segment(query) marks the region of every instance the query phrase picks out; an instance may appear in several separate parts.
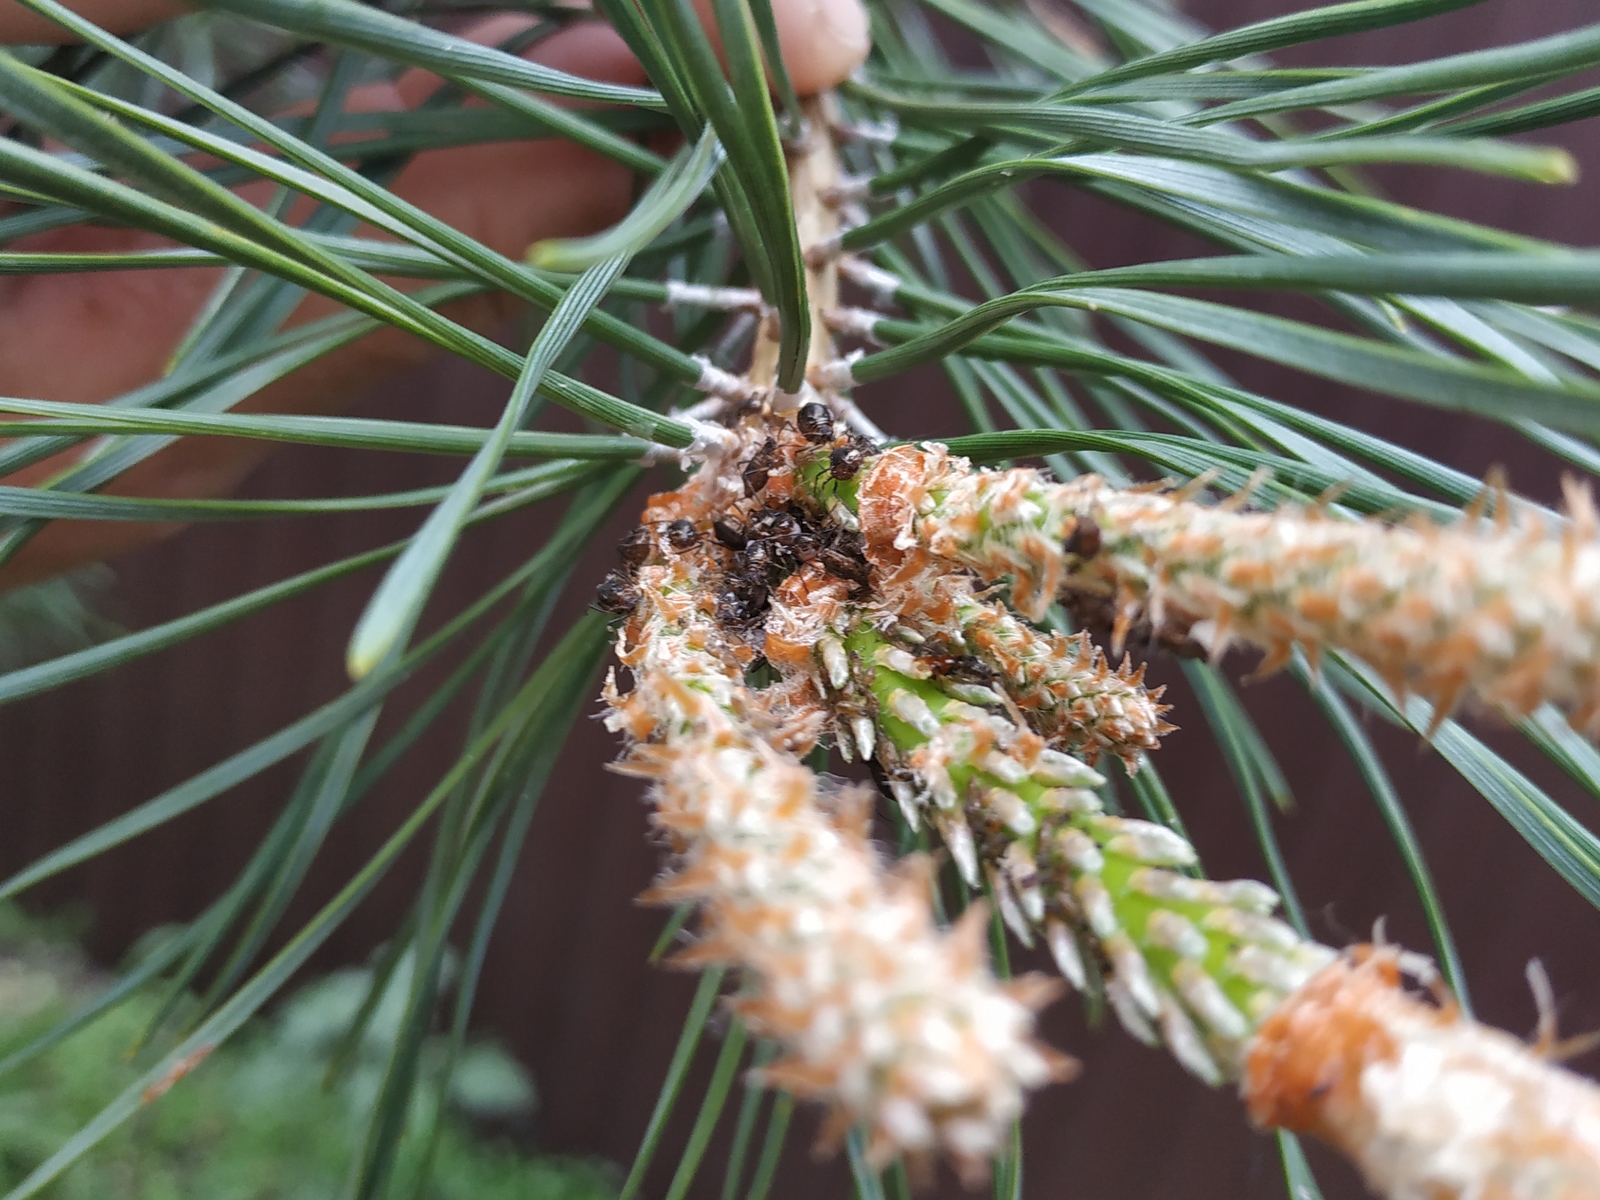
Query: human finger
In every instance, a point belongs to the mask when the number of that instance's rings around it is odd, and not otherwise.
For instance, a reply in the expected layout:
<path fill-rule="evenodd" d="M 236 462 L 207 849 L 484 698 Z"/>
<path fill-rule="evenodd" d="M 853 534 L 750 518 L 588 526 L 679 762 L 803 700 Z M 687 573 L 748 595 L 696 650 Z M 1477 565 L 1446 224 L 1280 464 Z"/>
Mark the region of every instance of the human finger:
<path fill-rule="evenodd" d="M 0 392 L 86 403 L 99 402 L 157 378 L 218 279 L 215 271 L 191 270 L 0 278 L 0 308 L 11 334 L 0 347 Z M 536 140 L 460 147 L 417 155 L 393 183 L 395 193 L 505 255 L 519 256 L 533 240 L 585 233 L 616 220 L 626 209 L 633 180 L 624 167 L 563 141 Z M 252 395 L 238 411 L 323 413 L 341 410 L 379 379 L 414 367 L 434 353 L 429 343 L 385 328 Z M 269 443 L 193 437 L 179 441 L 127 471 L 108 491 L 175 498 L 219 495 L 231 490 L 271 450 Z M 776 0 L 775 14 L 797 88 L 805 91 L 839 82 L 865 53 L 845 8 L 859 12 L 858 0 Z M 64 522 L 52 523 L 0 571 L 0 589 L 57 573 L 81 562 L 126 550 L 177 531 L 174 525 Z M 596 23 L 565 30 L 539 46 L 530 57 L 575 74 L 614 82 L 643 83 L 643 71 L 614 32 Z M 154 247 L 160 240 L 137 232 L 80 226 L 40 236 L 19 249 L 91 252 Z M 395 82 L 359 89 L 354 105 L 368 110 L 416 106 L 440 84 L 436 76 L 412 69 Z M 451 318 L 482 332 L 502 324 L 514 304 L 500 293 L 462 301 L 445 311 Z M 10 476 L 7 484 L 35 484 L 66 465 L 71 456 L 58 456 Z M 500 17 L 478 25 L 471 34 L 490 44 L 501 41 L 523 17 Z M 298 308 L 291 323 L 303 323 L 338 310 L 334 303 L 313 295 Z"/>
<path fill-rule="evenodd" d="M 803 95 L 823 91 L 843 81 L 863 61 L 869 48 L 869 24 L 860 0 L 773 0 L 774 15 L 786 66 L 796 89 Z M 113 33 L 130 33 L 193 10 L 178 0 L 65 0 L 69 8 Z M 65 28 L 11 0 L 0 0 L 0 44 L 57 44 L 74 40 Z M 707 27 L 714 29 L 709 0 L 695 0 Z"/>
<path fill-rule="evenodd" d="M 860 0 L 773 0 L 773 12 L 785 67 L 798 94 L 805 96 L 828 90 L 845 81 L 865 59 L 870 49 L 870 33 L 867 15 Z M 711 0 L 694 0 L 703 22 L 715 39 L 716 24 L 711 9 Z"/>
<path fill-rule="evenodd" d="M 0 277 L 0 318 L 8 332 L 0 342 L 0 393 L 83 403 L 100 402 L 161 377 L 174 350 L 221 277 L 215 268 Z M 419 155 L 393 181 L 394 193 L 504 254 L 517 255 L 539 237 L 576 236 L 617 220 L 627 209 L 632 181 L 628 169 L 564 140 L 542 139 L 452 148 Z M 393 328 L 382 328 L 262 389 L 235 407 L 240 412 L 329 413 L 348 407 L 377 381 L 416 368 L 436 353 L 431 343 Z M 186 437 L 139 462 L 105 490 L 116 494 L 189 499 L 228 493 L 272 450 L 269 442 Z M 0 570 L 0 591 L 169 536 L 180 528 L 171 524 L 58 521 L 47 526 Z M 537 60 L 587 77 L 631 81 L 635 66 L 612 32 L 591 24 L 564 31 L 538 47 Z M 140 231 L 81 225 L 13 242 L 16 250 L 92 253 L 154 248 L 166 243 Z M 502 293 L 488 293 L 446 307 L 445 316 L 483 333 L 501 326 L 516 305 Z M 34 485 L 75 461 L 68 451 L 6 477 L 7 485 Z M 401 107 L 404 99 L 398 86 L 385 84 L 361 90 L 355 105 L 364 109 Z M 299 305 L 289 323 L 298 325 L 339 311 L 340 305 L 313 295 Z M 264 202 L 271 189 L 258 184 L 240 191 L 254 202 Z"/>
<path fill-rule="evenodd" d="M 192 10 L 176 0 L 62 0 L 67 7 L 112 33 L 130 33 Z M 25 8 L 12 0 L 0 0 L 0 44 L 60 44 L 75 41 L 71 33 L 58 24 Z"/>

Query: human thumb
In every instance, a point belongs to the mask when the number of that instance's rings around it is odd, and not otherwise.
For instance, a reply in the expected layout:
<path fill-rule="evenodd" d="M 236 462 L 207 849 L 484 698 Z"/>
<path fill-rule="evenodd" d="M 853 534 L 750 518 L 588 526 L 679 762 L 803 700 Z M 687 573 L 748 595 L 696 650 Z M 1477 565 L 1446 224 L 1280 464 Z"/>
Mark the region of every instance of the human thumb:
<path fill-rule="evenodd" d="M 771 0 L 784 61 L 797 93 L 807 96 L 828 90 L 844 81 L 864 61 L 870 49 L 870 33 L 867 15 L 859 0 Z M 710 11 L 710 0 L 695 0 L 708 31 L 716 38 L 716 22 Z"/>

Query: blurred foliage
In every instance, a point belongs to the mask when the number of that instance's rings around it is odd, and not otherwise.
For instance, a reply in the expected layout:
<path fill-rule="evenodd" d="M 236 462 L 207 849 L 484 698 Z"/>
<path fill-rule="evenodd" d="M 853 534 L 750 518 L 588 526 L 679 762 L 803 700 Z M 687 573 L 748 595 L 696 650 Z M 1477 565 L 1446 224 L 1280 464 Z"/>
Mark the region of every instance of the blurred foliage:
<path fill-rule="evenodd" d="M 0 594 L 0 672 L 8 672 L 92 645 L 122 632 L 120 625 L 98 612 L 98 604 L 114 578 L 110 569 L 97 564 L 73 573 Z"/>
<path fill-rule="evenodd" d="M 371 972 L 351 968 L 309 983 L 175 1082 L 160 1105 L 149 1105 L 44 1193 L 61 1200 L 178 1200 L 318 1200 L 343 1193 L 409 986 L 409 971 L 397 969 L 336 1084 L 325 1088 L 331 1058 L 367 995 Z M 616 1191 L 605 1165 L 523 1153 L 537 1097 L 525 1069 L 490 1042 L 469 1042 L 453 1072 L 430 1177 L 420 1196 L 438 1200 L 604 1200 Z M 129 1056 L 162 1004 L 162 989 L 151 985 L 89 1027 L 0 1079 L 0 1186 L 12 1188 L 100 1108 L 106 1095 L 131 1084 L 162 1046 L 154 1045 Z M 0 905 L 0 1057 L 10 1053 L 64 1017 L 101 983 L 75 946 L 72 921 L 31 921 Z M 397 1166 L 396 1195 L 417 1196 L 417 1169 L 439 1090 L 424 1083 L 413 1095 L 411 1125 Z M 436 1058 L 443 1047 L 430 1044 L 423 1057 Z"/>

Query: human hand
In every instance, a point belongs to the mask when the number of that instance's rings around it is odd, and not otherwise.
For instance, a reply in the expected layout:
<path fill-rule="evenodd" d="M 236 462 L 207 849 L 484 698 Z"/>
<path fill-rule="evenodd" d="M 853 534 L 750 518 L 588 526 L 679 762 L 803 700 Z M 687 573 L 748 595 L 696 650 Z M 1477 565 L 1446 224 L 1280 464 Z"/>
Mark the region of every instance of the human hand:
<path fill-rule="evenodd" d="M 160 377 L 165 365 L 219 279 L 220 268 L 0 277 L 0 395 L 96 404 Z M 628 208 L 632 181 L 627 168 L 565 141 L 531 140 L 428 151 L 413 158 L 391 185 L 396 194 L 505 255 L 518 257 L 538 239 L 585 234 L 615 222 Z M 385 328 L 322 358 L 237 405 L 237 411 L 327 413 L 347 406 L 380 380 L 420 364 L 434 352 L 430 344 L 397 330 Z M 841 82 L 866 57 L 869 30 L 858 0 L 773 0 L 785 62 L 798 92 L 811 95 Z M 232 490 L 269 450 L 268 443 L 207 437 L 182 439 L 133 467 L 105 490 L 116 494 L 180 498 L 216 496 Z M 53 521 L 0 570 L 1 591 L 166 537 L 179 527 L 169 523 Z M 586 22 L 543 41 L 528 57 L 573 74 L 620 83 L 644 84 L 643 71 L 609 27 Z M 15 251 L 105 253 L 157 247 L 164 241 L 141 231 L 82 225 L 28 237 L 9 245 Z M 68 0 L 69 6 L 112 31 L 130 32 L 187 10 L 173 0 Z M 393 82 L 354 89 L 348 108 L 369 111 L 414 107 L 441 82 L 428 72 L 410 69 Z M 0 0 L 0 44 L 60 40 L 62 29 L 10 2 Z M 484 295 L 442 309 L 454 321 L 482 331 L 501 325 L 515 305 L 504 295 Z M 0 481 L 14 486 L 35 483 L 70 465 L 75 451 L 39 462 Z M 466 35 L 490 45 L 512 34 L 521 17 L 487 18 Z M 298 306 L 291 323 L 303 323 L 335 312 L 334 303 L 313 295 Z M 253 185 L 239 192 L 261 203 L 271 186 Z"/>

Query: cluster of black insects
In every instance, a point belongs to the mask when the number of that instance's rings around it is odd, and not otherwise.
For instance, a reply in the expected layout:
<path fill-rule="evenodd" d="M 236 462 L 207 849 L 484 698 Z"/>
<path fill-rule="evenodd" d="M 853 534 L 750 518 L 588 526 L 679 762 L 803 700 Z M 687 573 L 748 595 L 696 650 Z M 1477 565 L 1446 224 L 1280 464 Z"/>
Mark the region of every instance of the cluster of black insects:
<path fill-rule="evenodd" d="M 734 554 L 717 601 L 719 621 L 734 627 L 748 627 L 758 622 L 768 607 L 771 590 L 804 563 L 817 563 L 832 575 L 850 582 L 857 592 L 868 586 L 870 572 L 859 533 L 833 523 L 819 521 L 803 506 L 791 504 L 781 508 L 765 507 L 752 511 L 743 523 L 727 517 L 713 522 L 713 535 Z M 769 437 L 740 469 L 746 498 L 755 498 L 766 488 L 771 470 L 781 464 L 781 456 L 776 438 Z M 870 441 L 852 434 L 829 455 L 829 475 L 838 481 L 853 478 L 875 448 Z M 820 446 L 836 440 L 833 417 L 825 405 L 813 402 L 802 406 L 796 416 L 796 428 L 807 441 Z"/>
<path fill-rule="evenodd" d="M 872 440 L 851 432 L 844 442 L 834 447 L 829 456 L 829 476 L 836 481 L 845 481 L 855 477 L 876 448 Z M 754 497 L 766 487 L 770 471 L 782 462 L 777 439 L 770 436 L 740 469 L 746 497 Z M 836 441 L 835 424 L 831 413 L 825 405 L 813 402 L 801 406 L 795 420 L 796 429 L 808 441 L 818 446 Z"/>
<path fill-rule="evenodd" d="M 858 591 L 868 584 L 870 571 L 859 534 L 836 525 L 817 522 L 809 512 L 796 504 L 781 508 L 765 507 L 755 511 L 741 524 L 727 517 L 714 522 L 713 531 L 719 542 L 733 552 L 722 589 L 718 595 L 718 617 L 724 624 L 735 627 L 754 625 L 764 615 L 769 603 L 770 591 L 804 563 L 817 563 L 831 574 L 850 582 Z"/>
<path fill-rule="evenodd" d="M 800 504 L 762 507 L 751 512 L 741 521 L 729 516 L 714 520 L 710 533 L 732 554 L 717 600 L 719 620 L 727 626 L 747 628 L 756 624 L 769 608 L 771 590 L 803 564 L 815 563 L 860 591 L 868 585 L 870 572 L 859 533 L 819 518 Z M 627 614 L 639 599 L 632 572 L 652 556 L 657 535 L 671 549 L 682 551 L 694 546 L 703 535 L 693 522 L 680 518 L 653 532 L 642 525 L 633 529 L 617 546 L 625 565 L 609 572 L 597 589 L 596 606 L 608 613 Z M 752 500 L 765 490 L 772 470 L 783 463 L 777 439 L 769 437 L 740 468 L 745 497 Z M 829 477 L 838 481 L 853 479 L 876 448 L 870 440 L 851 433 L 829 453 Z M 807 441 L 820 446 L 837 440 L 832 414 L 824 404 L 808 403 L 797 412 L 795 427 Z"/>

